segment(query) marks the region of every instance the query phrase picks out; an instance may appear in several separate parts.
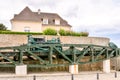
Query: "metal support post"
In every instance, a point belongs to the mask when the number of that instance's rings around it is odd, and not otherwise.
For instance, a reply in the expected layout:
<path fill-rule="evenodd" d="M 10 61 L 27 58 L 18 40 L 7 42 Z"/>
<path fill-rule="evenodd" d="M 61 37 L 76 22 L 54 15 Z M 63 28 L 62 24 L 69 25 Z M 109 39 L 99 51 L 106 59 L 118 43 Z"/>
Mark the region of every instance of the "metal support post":
<path fill-rule="evenodd" d="M 34 80 L 36 80 L 36 76 L 34 74 L 33 79 Z"/>
<path fill-rule="evenodd" d="M 53 47 L 50 46 L 50 52 L 48 56 L 49 58 L 49 63 L 52 64 L 52 59 Z"/>
<path fill-rule="evenodd" d="M 72 50 L 72 59 L 74 63 L 76 60 L 75 48 L 73 45 Z"/>
<path fill-rule="evenodd" d="M 115 78 L 117 78 L 117 72 L 115 72 Z"/>
<path fill-rule="evenodd" d="M 99 73 L 97 73 L 97 80 L 99 80 Z"/>
<path fill-rule="evenodd" d="M 19 63 L 22 64 L 23 64 L 23 58 L 22 60 L 23 54 L 22 50 L 21 52 L 20 50 L 19 57 Z"/>
<path fill-rule="evenodd" d="M 74 80 L 74 76 L 75 75 L 71 74 L 71 80 Z"/>

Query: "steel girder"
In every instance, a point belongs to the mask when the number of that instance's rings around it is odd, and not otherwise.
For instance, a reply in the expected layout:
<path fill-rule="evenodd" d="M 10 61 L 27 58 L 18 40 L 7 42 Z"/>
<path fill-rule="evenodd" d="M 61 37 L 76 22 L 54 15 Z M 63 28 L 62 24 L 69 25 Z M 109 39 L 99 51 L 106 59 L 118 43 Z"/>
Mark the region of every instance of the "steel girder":
<path fill-rule="evenodd" d="M 45 67 L 60 66 L 74 64 L 80 64 L 91 63 L 99 61 L 101 61 L 112 58 L 117 57 L 120 55 L 120 49 L 118 48 L 114 48 L 114 49 L 107 46 L 102 46 L 90 44 L 36 44 L 32 45 L 25 45 L 10 47 L 1 47 L 0 50 L 0 66 L 6 67 L 4 66 L 12 67 L 16 65 L 23 64 L 29 65 L 27 66 L 30 67 Z M 60 58 L 58 59 L 62 59 L 67 63 L 60 64 L 59 62 L 58 64 L 54 63 L 54 60 Z M 29 63 L 29 60 L 34 62 L 38 62 L 36 63 Z M 29 59 L 32 58 L 32 60 Z M 88 59 L 85 59 L 86 58 Z"/>

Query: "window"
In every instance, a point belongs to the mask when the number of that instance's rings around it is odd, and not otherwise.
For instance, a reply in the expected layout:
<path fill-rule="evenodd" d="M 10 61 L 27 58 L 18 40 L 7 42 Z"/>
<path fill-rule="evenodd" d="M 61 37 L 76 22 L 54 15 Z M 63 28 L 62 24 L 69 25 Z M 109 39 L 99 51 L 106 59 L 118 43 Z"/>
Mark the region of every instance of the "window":
<path fill-rule="evenodd" d="M 55 23 L 56 25 L 60 25 L 60 20 L 59 19 L 55 19 Z"/>
<path fill-rule="evenodd" d="M 43 21 L 43 18 L 41 18 L 41 21 Z"/>
<path fill-rule="evenodd" d="M 43 24 L 48 24 L 48 19 L 46 18 L 47 19 L 43 19 Z"/>
<path fill-rule="evenodd" d="M 24 27 L 24 31 L 26 32 L 30 32 L 30 27 Z"/>
<path fill-rule="evenodd" d="M 53 19 L 53 23 L 55 23 L 55 19 Z"/>

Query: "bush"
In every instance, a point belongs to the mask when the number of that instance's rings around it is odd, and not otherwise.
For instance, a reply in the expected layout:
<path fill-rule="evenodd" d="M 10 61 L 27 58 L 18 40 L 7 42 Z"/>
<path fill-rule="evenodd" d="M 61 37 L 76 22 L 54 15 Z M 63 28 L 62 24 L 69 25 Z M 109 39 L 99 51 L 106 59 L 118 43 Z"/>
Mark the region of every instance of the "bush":
<path fill-rule="evenodd" d="M 66 36 L 72 36 L 72 31 L 66 31 Z"/>
<path fill-rule="evenodd" d="M 44 33 L 42 34 L 47 35 L 57 35 L 57 31 L 53 29 L 49 28 L 48 28 L 42 32 Z"/>
<path fill-rule="evenodd" d="M 71 35 L 74 36 L 81 36 L 81 34 L 77 32 L 72 32 Z"/>
<path fill-rule="evenodd" d="M 59 33 L 61 36 L 65 36 L 66 35 L 66 31 L 64 29 L 60 29 L 59 32 Z"/>
<path fill-rule="evenodd" d="M 87 32 L 81 32 L 81 36 L 88 36 L 90 34 Z"/>
<path fill-rule="evenodd" d="M 87 32 L 78 32 L 70 31 L 66 31 L 62 29 L 59 31 L 59 34 L 62 36 L 84 36 L 86 37 L 90 34 Z"/>

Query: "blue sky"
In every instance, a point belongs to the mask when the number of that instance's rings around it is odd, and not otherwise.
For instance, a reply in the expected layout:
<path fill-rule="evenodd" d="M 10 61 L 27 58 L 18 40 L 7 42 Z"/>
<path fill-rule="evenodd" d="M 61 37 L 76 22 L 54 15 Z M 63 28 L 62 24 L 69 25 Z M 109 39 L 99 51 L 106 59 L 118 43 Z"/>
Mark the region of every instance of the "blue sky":
<path fill-rule="evenodd" d="M 0 7 L 0 23 L 6 24 L 5 25 L 9 28 L 7 29 L 11 29 L 11 25 L 10 20 L 11 19 L 13 18 L 14 14 L 19 14 L 17 13 L 21 12 L 27 5 L 31 10 L 36 12 L 39 8 L 41 11 L 42 12 L 46 12 L 57 13 L 63 18 L 68 21 L 69 24 L 73 26 L 72 30 L 73 29 L 75 31 L 85 31 L 89 32 L 90 35 L 88 36 L 103 37 L 111 38 L 109 39 L 120 47 L 120 0 L 1 0 Z"/>

